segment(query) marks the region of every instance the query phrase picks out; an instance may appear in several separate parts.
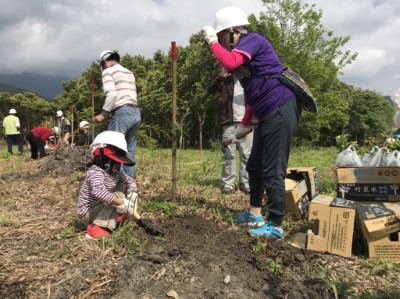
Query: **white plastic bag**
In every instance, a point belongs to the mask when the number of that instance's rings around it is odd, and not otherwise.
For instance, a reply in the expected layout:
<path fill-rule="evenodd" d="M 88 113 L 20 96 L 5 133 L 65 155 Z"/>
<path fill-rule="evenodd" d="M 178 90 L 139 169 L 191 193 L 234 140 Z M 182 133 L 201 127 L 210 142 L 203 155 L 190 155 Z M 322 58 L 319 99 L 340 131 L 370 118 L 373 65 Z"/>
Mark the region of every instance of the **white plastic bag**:
<path fill-rule="evenodd" d="M 391 166 L 400 167 L 400 152 L 398 150 L 394 150 L 388 157 L 387 164 L 387 166 Z"/>
<path fill-rule="evenodd" d="M 362 159 L 362 166 L 367 167 L 369 166 L 374 156 L 380 148 L 378 146 L 374 146 L 371 150 L 370 152 L 365 153 Z"/>
<path fill-rule="evenodd" d="M 346 149 L 338 154 L 336 162 L 336 166 L 339 167 L 361 167 L 362 165 L 361 160 L 357 154 L 355 148 L 351 145 Z"/>
<path fill-rule="evenodd" d="M 384 148 L 379 149 L 372 159 L 369 165 L 369 167 L 378 167 L 387 166 L 387 161 L 389 153 L 389 151 L 388 149 L 383 147 Z"/>

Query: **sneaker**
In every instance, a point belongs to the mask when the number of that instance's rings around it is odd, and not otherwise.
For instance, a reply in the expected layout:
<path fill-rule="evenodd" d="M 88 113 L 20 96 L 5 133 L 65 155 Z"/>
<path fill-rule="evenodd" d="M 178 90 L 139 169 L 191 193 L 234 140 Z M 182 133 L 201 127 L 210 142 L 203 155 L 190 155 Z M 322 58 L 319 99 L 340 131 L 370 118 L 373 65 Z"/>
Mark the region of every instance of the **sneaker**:
<path fill-rule="evenodd" d="M 283 231 L 282 229 L 278 229 L 274 226 L 273 226 L 271 222 L 267 222 L 266 224 L 258 228 L 249 230 L 248 233 L 253 236 L 263 236 L 272 238 L 281 239 L 283 238 Z"/>
<path fill-rule="evenodd" d="M 257 216 L 254 215 L 248 211 L 247 211 L 237 218 L 236 218 L 232 221 L 236 224 L 239 224 L 249 226 L 254 226 L 259 227 L 265 224 L 265 222 L 263 217 L 261 214 Z"/>
<path fill-rule="evenodd" d="M 224 194 L 232 194 L 234 191 L 234 189 L 226 187 L 225 187 L 220 191 Z"/>
<path fill-rule="evenodd" d="M 239 190 L 246 194 L 250 194 L 250 188 L 248 187 L 246 188 L 244 184 L 240 184 L 239 186 Z"/>
<path fill-rule="evenodd" d="M 123 226 L 128 217 L 127 218 L 127 214 L 120 214 L 117 219 L 116 229 L 117 229 Z"/>
<path fill-rule="evenodd" d="M 87 230 L 86 237 L 89 239 L 98 239 L 102 237 L 109 236 L 110 234 L 110 232 L 99 226 L 94 224 L 90 224 L 87 226 Z"/>
<path fill-rule="evenodd" d="M 127 218 L 127 214 L 120 214 L 117 219 L 117 222 L 124 222 Z"/>

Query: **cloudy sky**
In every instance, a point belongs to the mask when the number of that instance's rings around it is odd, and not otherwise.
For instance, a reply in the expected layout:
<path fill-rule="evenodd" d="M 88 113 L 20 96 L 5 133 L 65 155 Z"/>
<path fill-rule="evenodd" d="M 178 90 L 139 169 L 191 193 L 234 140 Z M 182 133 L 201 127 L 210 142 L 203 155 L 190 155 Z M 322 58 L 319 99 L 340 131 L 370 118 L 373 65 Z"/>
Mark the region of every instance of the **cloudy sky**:
<path fill-rule="evenodd" d="M 254 13 L 257 17 L 265 8 L 261 0 L 232 1 L 222 0 L 82 0 L 38 0 L 32 1 L 12 0 L 0 0 L 1 7 L 0 14 L 0 73 L 17 73 L 26 72 L 67 77 L 73 79 L 78 78 L 93 61 L 97 61 L 101 51 L 108 49 L 118 49 L 121 54 L 141 55 L 151 58 L 156 50 L 168 51 L 172 40 L 180 46 L 186 46 L 191 35 L 199 31 L 204 25 L 213 24 L 214 15 L 217 10 L 226 6 L 239 6 L 248 14 Z M 333 31 L 335 36 L 350 36 L 351 40 L 344 49 L 359 53 L 357 60 L 351 65 L 344 69 L 343 81 L 355 86 L 375 90 L 383 95 L 392 95 L 400 86 L 400 0 L 301 0 L 323 10 L 323 24 L 326 29 Z"/>

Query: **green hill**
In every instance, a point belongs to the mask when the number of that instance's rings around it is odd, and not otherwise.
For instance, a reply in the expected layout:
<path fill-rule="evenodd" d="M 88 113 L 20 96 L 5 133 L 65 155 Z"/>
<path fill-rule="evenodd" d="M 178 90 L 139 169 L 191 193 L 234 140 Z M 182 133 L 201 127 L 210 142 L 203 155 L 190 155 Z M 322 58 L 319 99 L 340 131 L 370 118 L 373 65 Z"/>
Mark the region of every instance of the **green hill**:
<path fill-rule="evenodd" d="M 28 92 L 31 92 L 36 94 L 37 96 L 46 100 L 49 101 L 50 99 L 44 96 L 29 90 L 24 89 L 13 86 L 8 84 L 2 83 L 0 83 L 0 92 L 4 92 L 8 93 L 12 95 Z"/>

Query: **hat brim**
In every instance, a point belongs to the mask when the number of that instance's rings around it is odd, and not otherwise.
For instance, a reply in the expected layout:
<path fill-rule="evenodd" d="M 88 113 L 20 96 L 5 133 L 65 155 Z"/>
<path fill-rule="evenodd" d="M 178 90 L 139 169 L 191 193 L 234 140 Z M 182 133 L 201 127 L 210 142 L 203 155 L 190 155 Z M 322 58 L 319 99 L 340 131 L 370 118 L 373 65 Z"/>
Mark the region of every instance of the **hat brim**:
<path fill-rule="evenodd" d="M 114 154 L 107 154 L 106 156 L 115 161 L 122 164 L 129 166 L 134 166 L 135 164 L 136 163 L 132 160 L 126 157 Z"/>

